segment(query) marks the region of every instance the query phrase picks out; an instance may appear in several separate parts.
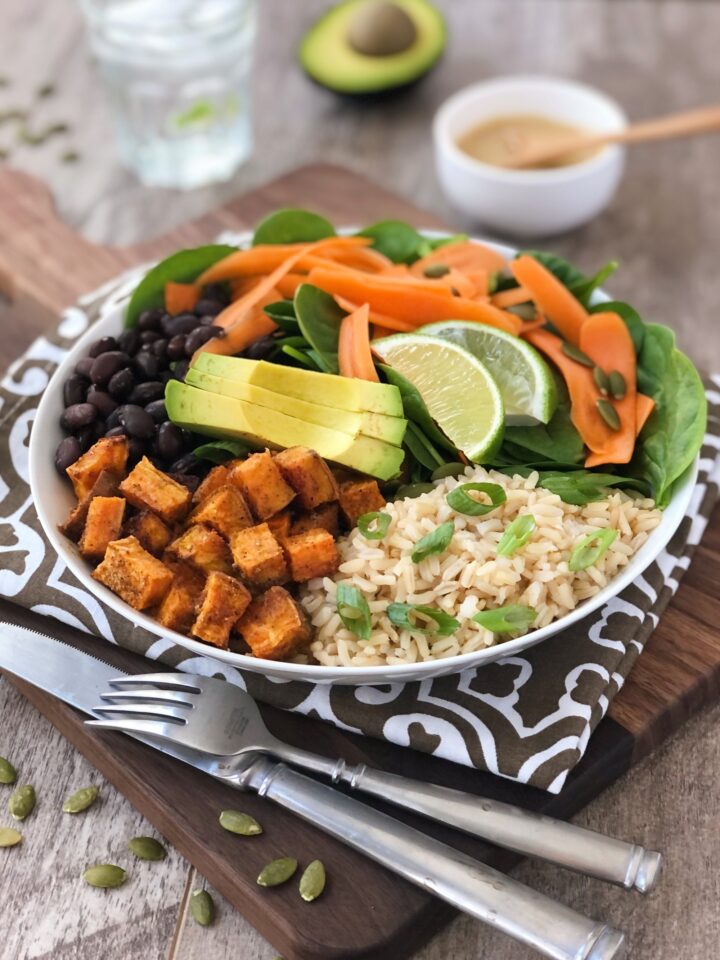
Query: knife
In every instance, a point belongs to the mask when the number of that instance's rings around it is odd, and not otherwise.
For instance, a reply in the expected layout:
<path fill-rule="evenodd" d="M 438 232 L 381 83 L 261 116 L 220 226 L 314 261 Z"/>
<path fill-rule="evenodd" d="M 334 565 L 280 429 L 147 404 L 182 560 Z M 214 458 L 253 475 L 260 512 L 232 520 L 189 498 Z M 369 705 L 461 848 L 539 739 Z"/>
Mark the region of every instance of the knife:
<path fill-rule="evenodd" d="M 133 736 L 154 749 L 190 765 L 235 788 L 256 791 L 430 893 L 555 960 L 610 960 L 624 956 L 624 935 L 603 922 L 595 922 L 490 867 L 366 805 L 265 756 L 217 758 L 148 737 Z M 112 665 L 49 636 L 6 622 L 0 622 L 0 669 L 51 694 L 87 714 L 94 715 L 92 709 L 111 680 L 126 675 Z"/>

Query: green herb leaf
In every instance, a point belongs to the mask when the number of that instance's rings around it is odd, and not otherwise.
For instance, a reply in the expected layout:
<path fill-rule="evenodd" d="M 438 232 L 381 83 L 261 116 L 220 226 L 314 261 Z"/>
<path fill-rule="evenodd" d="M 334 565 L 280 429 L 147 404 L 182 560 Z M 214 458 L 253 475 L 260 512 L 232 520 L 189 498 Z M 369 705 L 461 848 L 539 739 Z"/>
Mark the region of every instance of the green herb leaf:
<path fill-rule="evenodd" d="M 618 531 L 609 527 L 588 533 L 572 551 L 568 563 L 569 570 L 576 572 L 587 568 L 595 564 L 604 554 L 617 537 Z"/>
<path fill-rule="evenodd" d="M 304 282 L 298 288 L 294 297 L 295 314 L 302 334 L 327 367 L 327 372 L 339 374 L 338 353 L 338 341 L 341 321 L 346 316 L 346 312 L 340 308 L 333 297 L 319 288 Z"/>
<path fill-rule="evenodd" d="M 373 239 L 372 247 L 387 257 L 395 263 L 409 263 L 418 258 L 418 250 L 423 242 L 428 242 L 415 229 L 405 222 L 396 220 L 385 220 L 367 227 L 359 232 L 359 236 L 369 237 Z"/>
<path fill-rule="evenodd" d="M 384 364 L 377 364 L 378 368 L 388 382 L 398 387 L 402 398 L 404 415 L 409 420 L 417 424 L 426 438 L 433 444 L 457 456 L 457 449 L 439 428 L 431 416 L 421 394 L 411 382 L 395 369 Z"/>
<path fill-rule="evenodd" d="M 425 635 L 449 636 L 456 632 L 460 625 L 459 621 L 441 610 L 425 605 L 415 605 L 404 603 L 392 603 L 388 607 L 386 612 L 389 620 L 396 627 Z M 429 619 L 432 623 L 428 624 Z M 423 621 L 426 625 L 422 626 Z"/>
<path fill-rule="evenodd" d="M 510 604 L 497 608 L 482 611 L 471 618 L 478 624 L 493 633 L 511 633 L 524 631 L 537 619 L 537 611 L 530 607 L 516 604 Z"/>
<path fill-rule="evenodd" d="M 505 502 L 507 498 L 505 491 L 500 485 L 492 483 L 473 482 L 462 484 L 452 490 L 446 497 L 446 501 L 451 508 L 462 514 L 472 516 L 483 516 L 491 512 Z M 490 499 L 490 503 L 482 502 L 471 496 L 471 492 L 483 493 Z"/>
<path fill-rule="evenodd" d="M 219 440 L 200 445 L 193 450 L 193 455 L 197 458 L 203 460 L 207 460 L 215 464 L 222 464 L 232 459 L 241 458 L 247 455 L 249 451 L 249 447 L 241 442 L 234 440 Z"/>
<path fill-rule="evenodd" d="M 536 526 L 536 522 L 534 516 L 530 514 L 526 514 L 518 517 L 509 524 L 499 542 L 497 548 L 497 554 L 500 556 L 511 556 L 529 540 Z"/>
<path fill-rule="evenodd" d="M 570 289 L 571 293 L 579 300 L 581 304 L 587 308 L 596 289 L 600 287 L 615 271 L 619 265 L 617 261 L 611 260 L 598 270 L 594 276 L 571 284 Z"/>
<path fill-rule="evenodd" d="M 386 535 L 391 522 L 391 516 L 385 512 L 376 511 L 363 514 L 358 518 L 357 527 L 361 534 L 368 540 L 381 540 Z"/>
<path fill-rule="evenodd" d="M 584 443 L 571 419 L 571 407 L 567 389 L 562 378 L 554 374 L 558 401 L 556 409 L 548 423 L 529 426 L 506 426 L 502 453 L 509 443 L 530 452 L 519 456 L 519 463 L 527 463 L 540 460 L 554 461 L 560 463 L 570 463 L 581 462 L 585 455 Z"/>
<path fill-rule="evenodd" d="M 261 244 L 286 244 L 312 242 L 337 235 L 333 226 L 326 218 L 313 212 L 297 208 L 284 208 L 271 213 L 260 222 L 255 231 L 252 242 L 253 246 Z"/>
<path fill-rule="evenodd" d="M 368 640 L 371 633 L 371 613 L 366 599 L 356 587 L 346 583 L 338 583 L 336 593 L 336 605 L 338 613 L 345 627 L 361 639 Z"/>
<path fill-rule="evenodd" d="M 296 314 L 293 300 L 281 300 L 263 307 L 263 310 L 278 326 L 282 331 L 292 334 L 298 334 L 300 330 Z"/>
<path fill-rule="evenodd" d="M 413 563 L 419 563 L 430 556 L 442 553 L 448 548 L 454 534 L 455 529 L 453 521 L 449 521 L 440 525 L 420 539 L 416 544 L 411 556 Z"/>

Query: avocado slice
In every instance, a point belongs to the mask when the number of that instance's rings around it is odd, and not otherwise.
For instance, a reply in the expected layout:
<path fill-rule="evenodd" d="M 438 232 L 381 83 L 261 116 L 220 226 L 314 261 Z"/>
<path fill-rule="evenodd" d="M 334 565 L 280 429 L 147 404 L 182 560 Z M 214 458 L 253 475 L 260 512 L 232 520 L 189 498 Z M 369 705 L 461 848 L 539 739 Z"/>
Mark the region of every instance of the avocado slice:
<path fill-rule="evenodd" d="M 359 435 L 355 436 L 301 420 L 272 409 L 234 398 L 208 392 L 175 380 L 167 384 L 165 398 L 166 407 L 171 420 L 178 425 L 205 435 L 222 438 L 239 438 L 253 445 L 286 448 L 301 444 L 315 450 L 323 458 L 386 481 L 398 474 L 404 455 L 401 448 L 377 439 Z"/>
<path fill-rule="evenodd" d="M 185 382 L 199 389 L 224 396 L 236 398 L 258 406 L 267 407 L 308 422 L 313 423 L 355 436 L 360 434 L 400 446 L 406 433 L 407 421 L 403 418 L 368 412 L 354 412 L 299 399 L 238 380 L 230 380 L 191 368 L 186 375 Z"/>
<path fill-rule="evenodd" d="M 372 382 L 243 358 L 223 356 L 202 351 L 194 362 L 191 369 L 231 380 L 238 380 L 298 399 L 317 403 L 320 397 L 324 405 L 354 412 L 372 412 L 394 417 L 403 417 L 402 399 L 398 388 L 392 385 Z"/>
<path fill-rule="evenodd" d="M 446 27 L 442 14 L 427 0 L 345 0 L 332 7 L 309 29 L 302 42 L 299 54 L 301 64 L 310 77 L 320 84 L 338 93 L 354 95 L 378 94 L 407 86 L 422 77 L 439 59 L 446 45 Z"/>

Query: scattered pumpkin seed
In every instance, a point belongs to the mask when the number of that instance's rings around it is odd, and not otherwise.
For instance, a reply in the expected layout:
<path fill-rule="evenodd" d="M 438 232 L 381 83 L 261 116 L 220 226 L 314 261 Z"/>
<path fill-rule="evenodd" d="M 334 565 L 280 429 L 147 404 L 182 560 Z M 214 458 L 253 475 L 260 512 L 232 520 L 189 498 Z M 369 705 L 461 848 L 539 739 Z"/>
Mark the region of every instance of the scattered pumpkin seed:
<path fill-rule="evenodd" d="M 0 827 L 0 848 L 11 847 L 20 843 L 22 839 L 22 834 L 18 831 L 12 828 L 4 827 Z"/>
<path fill-rule="evenodd" d="M 219 819 L 220 825 L 226 830 L 233 833 L 244 836 L 253 836 L 262 834 L 263 830 L 261 825 L 250 815 L 237 810 L 222 810 Z"/>
<path fill-rule="evenodd" d="M 191 894 L 189 906 L 190 912 L 195 922 L 202 926 L 209 926 L 213 921 L 215 914 L 215 910 L 214 903 L 210 895 L 206 890 L 198 889 Z"/>
<path fill-rule="evenodd" d="M 449 266 L 439 263 L 429 265 L 429 266 L 424 269 L 424 275 L 429 278 L 441 278 L 450 272 Z"/>
<path fill-rule="evenodd" d="M 601 394 L 605 397 L 607 397 L 609 392 L 609 379 L 606 373 L 598 366 L 594 366 L 593 371 L 593 379 Z"/>
<path fill-rule="evenodd" d="M 276 886 L 284 883 L 292 877 L 296 871 L 298 866 L 297 860 L 293 858 L 279 858 L 267 864 L 261 871 L 257 878 L 257 884 L 266 887 Z"/>
<path fill-rule="evenodd" d="M 80 155 L 77 151 L 73 150 L 68 150 L 61 154 L 60 159 L 62 163 L 66 164 L 77 163 L 80 159 Z"/>
<path fill-rule="evenodd" d="M 18 787 L 13 793 L 9 799 L 8 804 L 8 809 L 12 817 L 17 820 L 24 820 L 27 816 L 31 814 L 36 804 L 36 794 L 33 786 L 28 784 Z"/>
<path fill-rule="evenodd" d="M 619 431 L 621 426 L 620 419 L 618 414 L 615 408 L 609 400 L 605 399 L 597 399 L 596 404 L 597 410 L 604 421 L 612 430 Z"/>
<path fill-rule="evenodd" d="M 9 109 L 0 111 L 0 124 L 12 121 L 21 121 L 27 118 L 27 112 L 19 109 Z"/>
<path fill-rule="evenodd" d="M 112 864 L 99 864 L 86 869 L 82 876 L 87 884 L 94 887 L 106 889 L 119 887 L 124 884 L 127 878 L 126 871 L 118 865 Z"/>
<path fill-rule="evenodd" d="M 308 866 L 302 874 L 299 884 L 299 891 L 302 898 L 307 902 L 311 902 L 319 897 L 322 893 L 325 887 L 326 881 L 326 873 L 323 863 L 319 860 L 314 860 Z"/>
<path fill-rule="evenodd" d="M 570 358 L 583 365 L 591 368 L 595 366 L 593 360 L 577 347 L 568 341 L 563 341 L 562 346 L 563 353 Z"/>
<path fill-rule="evenodd" d="M 0 784 L 13 784 L 17 778 L 17 774 L 13 765 L 5 757 L 0 757 Z"/>
<path fill-rule="evenodd" d="M 609 375 L 609 391 L 614 398 L 619 400 L 625 397 L 627 390 L 627 385 L 624 377 L 618 370 L 613 370 Z"/>
<path fill-rule="evenodd" d="M 3 75 L 1 76 L 0 77 L 0 87 L 6 87 L 10 85 L 10 83 L 9 78 Z"/>
<path fill-rule="evenodd" d="M 41 99 L 47 98 L 52 96 L 56 92 L 56 88 L 54 84 L 50 83 L 46 83 L 38 88 L 36 92 L 36 96 Z"/>
<path fill-rule="evenodd" d="M 66 123 L 59 122 L 52 124 L 37 132 L 31 131 L 26 125 L 22 125 L 18 130 L 17 136 L 19 141 L 31 146 L 37 146 L 44 143 L 53 136 L 67 133 L 70 128 Z"/>
<path fill-rule="evenodd" d="M 149 861 L 160 861 L 166 858 L 167 854 L 167 850 L 157 839 L 147 836 L 132 837 L 128 842 L 128 846 L 131 852 L 139 859 Z"/>
<path fill-rule="evenodd" d="M 0 161 L 4 161 L 10 158 L 10 151 L 7 150 L 3 148 L 0 148 Z"/>
<path fill-rule="evenodd" d="M 99 794 L 99 788 L 93 785 L 86 787 L 80 788 L 69 797 L 63 805 L 63 812 L 71 814 L 76 814 L 84 811 L 90 807 L 95 801 Z"/>

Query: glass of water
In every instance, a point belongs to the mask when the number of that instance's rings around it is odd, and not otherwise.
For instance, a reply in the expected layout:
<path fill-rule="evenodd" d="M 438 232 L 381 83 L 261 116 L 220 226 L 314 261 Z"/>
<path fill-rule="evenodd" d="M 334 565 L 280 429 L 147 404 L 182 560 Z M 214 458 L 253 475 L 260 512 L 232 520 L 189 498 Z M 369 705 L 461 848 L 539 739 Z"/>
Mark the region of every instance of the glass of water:
<path fill-rule="evenodd" d="M 250 78 L 256 21 L 255 0 L 80 0 L 89 26 L 91 45 L 112 103 L 121 159 L 145 184 L 186 189 L 229 178 L 250 153 L 252 142 L 250 111 Z"/>

